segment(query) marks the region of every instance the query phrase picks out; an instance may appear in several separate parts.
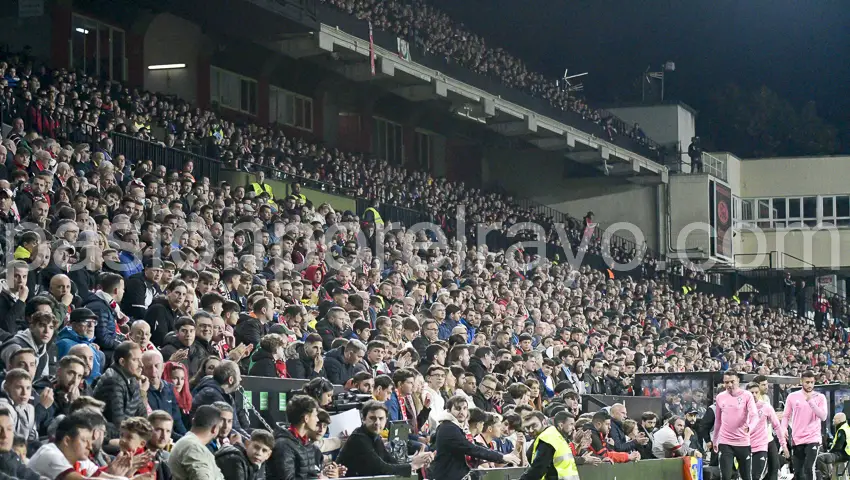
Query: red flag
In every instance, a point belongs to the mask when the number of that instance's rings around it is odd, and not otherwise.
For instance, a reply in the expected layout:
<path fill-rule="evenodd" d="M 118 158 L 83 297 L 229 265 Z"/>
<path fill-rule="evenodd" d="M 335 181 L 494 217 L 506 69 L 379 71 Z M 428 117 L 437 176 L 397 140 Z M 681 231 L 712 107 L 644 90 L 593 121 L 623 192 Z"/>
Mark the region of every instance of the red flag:
<path fill-rule="evenodd" d="M 374 77 L 376 75 L 375 58 L 375 53 L 373 33 L 373 28 L 370 20 L 368 24 L 369 26 L 370 57 L 371 69 L 371 73 Z"/>

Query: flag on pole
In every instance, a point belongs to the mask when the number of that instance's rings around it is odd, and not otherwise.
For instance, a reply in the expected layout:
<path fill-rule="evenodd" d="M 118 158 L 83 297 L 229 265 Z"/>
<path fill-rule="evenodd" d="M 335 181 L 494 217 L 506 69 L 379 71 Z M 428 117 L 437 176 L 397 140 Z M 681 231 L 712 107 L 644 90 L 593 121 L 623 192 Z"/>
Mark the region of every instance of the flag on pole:
<path fill-rule="evenodd" d="M 376 75 L 375 56 L 375 49 L 374 45 L 373 28 L 370 20 L 368 24 L 369 26 L 369 31 L 370 53 L 371 73 L 374 77 Z"/>

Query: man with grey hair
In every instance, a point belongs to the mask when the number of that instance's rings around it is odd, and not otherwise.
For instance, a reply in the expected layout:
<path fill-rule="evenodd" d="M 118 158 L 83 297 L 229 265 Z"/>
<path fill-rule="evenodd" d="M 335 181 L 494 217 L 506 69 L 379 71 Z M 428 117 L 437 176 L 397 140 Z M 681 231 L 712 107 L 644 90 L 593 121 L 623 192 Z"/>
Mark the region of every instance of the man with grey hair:
<path fill-rule="evenodd" d="M 176 393 L 173 385 L 162 379 L 164 364 L 162 354 L 157 350 L 152 350 L 142 353 L 142 374 L 150 380 L 145 402 L 150 411 L 162 410 L 168 413 L 173 419 L 172 438 L 176 441 L 185 434 L 187 430 L 182 419 L 182 413 L 177 402 Z M 184 388 L 188 388 L 187 384 Z"/>
<path fill-rule="evenodd" d="M 356 365 L 364 358 L 366 351 L 366 345 L 356 339 L 352 339 L 346 345 L 331 350 L 326 354 L 324 367 L 328 380 L 337 385 L 345 385 L 356 373 Z"/>

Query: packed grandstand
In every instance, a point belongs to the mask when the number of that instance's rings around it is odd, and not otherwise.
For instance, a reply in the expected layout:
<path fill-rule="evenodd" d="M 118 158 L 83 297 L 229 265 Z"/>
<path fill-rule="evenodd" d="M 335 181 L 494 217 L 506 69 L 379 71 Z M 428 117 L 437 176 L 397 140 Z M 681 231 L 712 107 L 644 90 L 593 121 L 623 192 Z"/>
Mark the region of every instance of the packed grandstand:
<path fill-rule="evenodd" d="M 821 398 L 807 385 L 848 383 L 843 303 L 817 311 L 817 324 L 805 313 L 807 299 L 776 308 L 702 292 L 692 280 L 703 273 L 687 270 L 675 287 L 655 252 L 597 231 L 591 212 L 581 221 L 524 207 L 507 193 L 485 191 L 353 152 L 329 148 L 276 127 L 235 121 L 180 99 L 64 69 L 48 69 L 40 61 L 18 53 L 0 62 L 0 110 L 8 128 L 0 149 L 0 215 L 5 276 L 0 295 L 0 355 L 5 379 L 0 399 L 0 478 L 285 479 L 388 475 L 457 479 L 503 466 L 526 469 L 522 478 L 575 478 L 599 464 L 686 457 L 719 478 L 778 478 L 786 435 L 795 442 L 791 465 L 798 478 L 849 458 L 843 413 L 836 414 L 836 442 L 812 453 L 799 447 L 820 444 Z M 585 102 L 423 3 L 327 1 L 335 7 L 413 41 L 414 45 L 592 120 L 612 135 L 625 134 L 649 144 L 641 132 L 617 132 L 613 118 L 588 107 Z M 288 421 L 276 423 L 241 388 L 242 376 L 306 380 L 283 407 Z M 760 412 L 745 434 L 757 466 L 741 455 L 742 444 L 719 441 L 742 433 L 728 424 L 741 404 Z M 340 398 L 355 399 L 364 423 L 352 431 L 328 435 Z M 338 211 L 309 197 L 322 190 L 361 199 L 362 211 Z M 780 426 L 764 421 L 767 384 L 786 410 Z M 659 414 L 625 409 L 626 398 L 662 397 Z M 165 150 L 201 151 L 174 165 L 137 154 Z M 386 206 L 415 211 L 417 225 L 383 218 Z M 215 177 L 225 169 L 249 173 L 246 185 L 230 184 Z M 785 400 L 801 376 L 806 400 Z M 609 407 L 581 401 L 588 396 L 614 396 Z M 800 441 L 806 416 L 819 432 Z M 747 391 L 738 388 L 738 375 L 756 375 Z M 704 383 L 692 380 L 695 371 L 719 374 Z M 659 383 L 636 383 L 639 374 L 658 374 Z M 407 424 L 401 441 L 387 424 Z M 767 430 L 762 451 L 756 447 L 755 433 Z M 733 402 L 714 390 L 721 379 Z M 794 383 L 772 383 L 775 376 L 796 377 Z M 273 190 L 269 181 L 284 182 L 287 191 Z"/>

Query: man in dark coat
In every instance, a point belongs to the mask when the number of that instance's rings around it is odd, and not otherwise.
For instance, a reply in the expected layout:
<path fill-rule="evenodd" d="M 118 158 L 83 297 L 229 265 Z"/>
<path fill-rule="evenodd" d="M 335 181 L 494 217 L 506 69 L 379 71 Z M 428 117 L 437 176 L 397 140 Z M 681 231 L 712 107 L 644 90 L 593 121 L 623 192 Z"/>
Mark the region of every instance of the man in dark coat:
<path fill-rule="evenodd" d="M 126 291 L 121 303 L 122 311 L 132 319 L 135 320 L 144 319 L 148 308 L 156 297 L 161 294 L 160 288 L 158 282 L 162 273 L 162 269 L 159 264 L 153 264 L 150 257 L 143 258 L 144 272 L 133 275 L 126 280 Z"/>
<path fill-rule="evenodd" d="M 95 342 L 107 356 L 125 339 L 123 335 L 117 333 L 116 326 L 127 319 L 119 316 L 120 311 L 118 307 L 123 297 L 124 291 L 124 280 L 120 275 L 104 271 L 99 278 L 99 290 L 94 294 L 87 297 L 82 306 L 88 308 L 98 316 L 97 324 L 95 328 Z"/>
<path fill-rule="evenodd" d="M 321 465 L 318 461 L 315 448 L 309 438 L 310 434 L 318 432 L 318 403 L 311 397 L 300 395 L 292 398 L 288 403 L 286 412 L 290 425 L 287 429 L 279 429 L 276 433 L 274 447 L 271 460 L 266 467 L 266 479 L 314 479 L 319 478 L 321 471 Z"/>
<path fill-rule="evenodd" d="M 234 333 L 236 344 L 253 345 L 255 349 L 264 335 L 268 333 L 269 326 L 273 321 L 274 307 L 271 301 L 267 298 L 258 298 L 253 305 L 253 315 L 242 315 L 234 329 Z"/>
<path fill-rule="evenodd" d="M 333 341 L 338 338 L 345 338 L 344 332 L 346 328 L 346 323 L 348 316 L 343 308 L 337 307 L 332 307 L 327 313 L 323 319 L 317 322 L 315 328 L 318 334 L 321 336 L 324 350 L 331 351 Z"/>
<path fill-rule="evenodd" d="M 585 373 L 583 379 L 587 395 L 588 394 L 595 394 L 604 395 L 608 394 L 603 377 L 603 371 L 604 367 L 602 362 L 599 358 L 591 360 L 590 367 Z"/>
<path fill-rule="evenodd" d="M 234 411 L 232 431 L 240 433 L 243 437 L 247 436 L 242 426 L 249 426 L 249 419 L 240 401 L 236 399 L 242 395 L 234 396 L 233 393 L 240 389 L 241 381 L 241 376 L 238 364 L 229 360 L 224 360 L 215 369 L 212 376 L 205 377 L 192 392 L 192 408 L 190 413 L 193 417 L 199 407 L 212 404 L 218 401 L 224 402 L 232 406 Z"/>
<path fill-rule="evenodd" d="M 252 432 L 250 440 L 246 441 L 244 445 L 237 443 L 223 447 L 215 455 L 216 463 L 226 480 L 257 480 L 260 467 L 269 458 L 274 447 L 275 440 L 272 434 L 266 430 L 258 429 Z"/>
<path fill-rule="evenodd" d="M 286 362 L 287 370 L 291 378 L 305 379 L 309 379 L 326 377 L 326 372 L 324 368 L 324 360 L 322 356 L 322 338 L 317 334 L 313 333 L 308 335 L 304 343 L 295 347 L 298 354 L 298 358 L 291 358 Z"/>
<path fill-rule="evenodd" d="M 183 303 L 188 291 L 186 283 L 178 279 L 172 281 L 166 288 L 166 293 L 165 297 L 158 297 L 153 300 L 145 315 L 145 319 L 151 327 L 151 342 L 155 345 L 162 345 L 166 336 L 169 332 L 174 331 L 175 323 L 179 310 Z"/>
<path fill-rule="evenodd" d="M 365 354 L 366 350 L 366 346 L 359 340 L 351 340 L 346 345 L 330 351 L 325 357 L 324 367 L 328 380 L 337 385 L 345 385 L 348 380 L 352 378 L 356 372 L 356 365 L 361 361 Z"/>
<path fill-rule="evenodd" d="M 125 418 L 137 416 L 146 416 L 147 412 L 141 396 L 142 392 L 139 381 L 142 377 L 141 347 L 137 344 L 127 341 L 118 345 L 113 354 L 113 364 L 98 381 L 94 391 L 94 397 L 105 403 L 104 416 L 108 422 L 117 427 Z M 146 389 L 148 379 L 144 379 Z"/>
<path fill-rule="evenodd" d="M 376 401 L 369 401 L 362 406 L 361 413 L 362 425 L 354 430 L 344 445 L 336 461 L 347 468 L 347 477 L 361 477 L 385 475 L 392 475 L 400 477 L 410 476 L 411 472 L 428 465 L 433 457 L 433 453 L 419 453 L 413 457 L 412 462 L 400 464 L 388 453 L 381 437 L 381 433 L 386 425 L 388 414 L 387 408 L 383 403 Z"/>
<path fill-rule="evenodd" d="M 493 352 L 491 348 L 487 347 L 480 347 L 475 350 L 474 356 L 470 360 L 469 365 L 466 370 L 474 375 L 478 384 L 480 384 L 485 375 L 487 375 L 492 367 L 493 359 Z"/>

